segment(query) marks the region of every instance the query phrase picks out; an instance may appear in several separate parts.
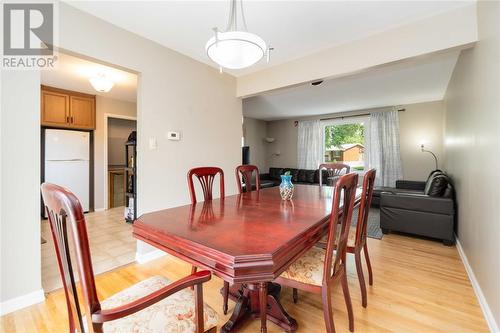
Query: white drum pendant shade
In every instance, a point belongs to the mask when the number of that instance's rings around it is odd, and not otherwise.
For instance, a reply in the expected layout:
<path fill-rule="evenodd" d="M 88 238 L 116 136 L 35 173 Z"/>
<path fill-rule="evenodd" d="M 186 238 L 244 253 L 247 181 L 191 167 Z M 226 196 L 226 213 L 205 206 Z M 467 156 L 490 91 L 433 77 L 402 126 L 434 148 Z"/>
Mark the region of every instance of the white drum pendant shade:
<path fill-rule="evenodd" d="M 230 69 L 239 69 L 248 67 L 259 61 L 266 53 L 266 44 L 263 39 L 256 35 L 255 34 L 243 31 L 230 31 L 226 32 L 216 32 L 217 38 L 214 36 L 206 43 L 206 51 L 209 58 L 222 67 Z"/>

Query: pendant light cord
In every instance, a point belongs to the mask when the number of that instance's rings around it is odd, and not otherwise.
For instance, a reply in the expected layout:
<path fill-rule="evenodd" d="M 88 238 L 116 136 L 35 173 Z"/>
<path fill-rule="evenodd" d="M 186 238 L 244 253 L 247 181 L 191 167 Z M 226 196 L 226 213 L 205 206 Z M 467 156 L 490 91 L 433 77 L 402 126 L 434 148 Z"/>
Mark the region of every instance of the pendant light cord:
<path fill-rule="evenodd" d="M 226 28 L 226 32 L 231 31 L 238 31 L 238 27 L 237 22 L 238 18 L 237 11 L 237 0 L 231 0 L 230 3 L 229 18 L 228 23 Z M 243 2 L 244 1 L 240 0 L 240 7 L 242 24 L 245 31 L 249 31 L 248 30 L 244 13 L 243 6 Z"/>

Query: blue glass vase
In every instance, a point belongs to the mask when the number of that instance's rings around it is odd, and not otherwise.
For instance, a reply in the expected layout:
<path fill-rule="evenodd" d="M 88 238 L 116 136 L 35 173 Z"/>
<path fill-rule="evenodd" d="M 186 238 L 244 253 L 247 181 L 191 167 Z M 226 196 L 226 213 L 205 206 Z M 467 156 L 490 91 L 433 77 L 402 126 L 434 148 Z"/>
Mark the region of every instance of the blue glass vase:
<path fill-rule="evenodd" d="M 280 191 L 280 194 L 283 200 L 291 200 L 293 196 L 294 186 L 291 181 L 292 176 L 290 175 L 281 175 L 281 183 L 279 187 Z"/>

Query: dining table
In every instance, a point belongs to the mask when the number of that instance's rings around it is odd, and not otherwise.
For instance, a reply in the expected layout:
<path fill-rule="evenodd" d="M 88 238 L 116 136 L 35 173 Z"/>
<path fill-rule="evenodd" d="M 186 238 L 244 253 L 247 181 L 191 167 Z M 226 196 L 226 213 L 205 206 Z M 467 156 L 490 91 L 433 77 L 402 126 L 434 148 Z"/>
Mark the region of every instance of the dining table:
<path fill-rule="evenodd" d="M 267 332 L 267 319 L 288 332 L 297 331 L 298 323 L 286 311 L 280 302 L 281 286 L 272 282 L 295 261 L 318 242 L 328 232 L 329 220 L 331 213 L 334 187 L 328 186 L 300 185 L 295 184 L 292 200 L 282 200 L 278 186 L 207 201 L 142 214 L 133 224 L 133 233 L 134 237 L 202 269 L 208 269 L 215 275 L 231 284 L 229 296 L 236 304 L 230 318 L 221 329 L 222 333 L 235 332 L 246 320 L 261 319 L 261 332 Z M 361 197 L 361 189 L 356 190 L 356 204 Z"/>

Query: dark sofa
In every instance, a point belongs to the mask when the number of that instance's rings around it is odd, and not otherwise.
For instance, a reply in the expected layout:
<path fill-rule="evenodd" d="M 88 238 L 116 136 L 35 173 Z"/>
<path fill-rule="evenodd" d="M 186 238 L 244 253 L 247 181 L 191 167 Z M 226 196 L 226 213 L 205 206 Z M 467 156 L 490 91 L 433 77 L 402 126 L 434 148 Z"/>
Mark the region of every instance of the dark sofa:
<path fill-rule="evenodd" d="M 452 245 L 455 241 L 455 209 L 454 190 L 449 178 L 444 172 L 437 170 L 430 174 L 426 182 L 404 181 L 398 181 L 395 188 L 376 188 L 380 205 L 380 226 L 385 235 L 391 231 L 396 231 L 429 237 L 436 238 L 442 240 L 445 245 Z"/>
<path fill-rule="evenodd" d="M 319 170 L 312 170 L 289 168 L 285 168 L 269 167 L 269 173 L 260 174 L 260 178 L 261 188 L 277 186 L 281 183 L 281 177 L 279 177 L 289 170 L 292 177 L 292 183 L 297 184 L 306 184 L 310 185 L 319 184 Z M 323 183 L 327 185 L 328 177 L 325 169 L 323 172 Z"/>

